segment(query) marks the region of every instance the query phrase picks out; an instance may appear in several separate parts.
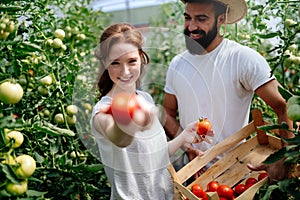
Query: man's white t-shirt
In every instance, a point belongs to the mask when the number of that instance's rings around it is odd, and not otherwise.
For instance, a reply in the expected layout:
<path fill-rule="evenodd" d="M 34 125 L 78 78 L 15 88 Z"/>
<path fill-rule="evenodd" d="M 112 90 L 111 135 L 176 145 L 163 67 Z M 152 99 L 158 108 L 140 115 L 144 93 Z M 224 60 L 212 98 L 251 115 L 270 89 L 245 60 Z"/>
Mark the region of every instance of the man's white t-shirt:
<path fill-rule="evenodd" d="M 102 163 L 105 165 L 105 171 L 111 186 L 111 200 L 149 200 L 156 199 L 169 200 L 173 199 L 174 191 L 172 179 L 167 167 L 170 163 L 167 140 L 164 130 L 157 117 L 151 127 L 147 130 L 141 132 L 137 132 L 131 144 L 124 148 L 117 147 L 101 133 L 96 131 L 92 124 L 92 120 L 98 111 L 101 104 L 111 104 L 111 98 L 105 95 L 94 107 L 92 112 L 91 125 L 92 132 L 95 137 L 99 150 Z M 152 98 L 149 94 L 142 91 L 137 91 L 137 93 L 151 103 L 154 103 Z"/>
<path fill-rule="evenodd" d="M 200 117 L 206 117 L 211 121 L 215 135 L 213 138 L 213 143 L 210 145 L 204 142 L 196 145 L 200 150 L 205 151 L 213 145 L 217 144 L 236 132 L 244 126 L 248 124 L 249 120 L 250 105 L 256 88 L 275 78 L 271 75 L 269 65 L 261 55 L 252 49 L 227 39 L 223 39 L 221 43 L 216 49 L 209 53 L 202 55 L 193 55 L 186 51 L 178 55 L 171 61 L 166 78 L 165 92 L 177 96 L 180 125 L 185 128 L 187 124 L 197 120 Z"/>

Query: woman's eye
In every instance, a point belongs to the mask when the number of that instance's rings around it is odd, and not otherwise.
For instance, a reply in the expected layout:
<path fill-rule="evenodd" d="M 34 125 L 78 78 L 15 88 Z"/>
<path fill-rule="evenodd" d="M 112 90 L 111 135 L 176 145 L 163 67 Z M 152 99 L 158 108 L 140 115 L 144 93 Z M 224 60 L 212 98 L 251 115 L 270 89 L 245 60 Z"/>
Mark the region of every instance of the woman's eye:
<path fill-rule="evenodd" d="M 111 65 L 118 65 L 120 63 L 116 62 L 112 62 Z"/>
<path fill-rule="evenodd" d="M 133 59 L 128 62 L 130 63 L 136 63 L 138 61 L 135 59 Z"/>

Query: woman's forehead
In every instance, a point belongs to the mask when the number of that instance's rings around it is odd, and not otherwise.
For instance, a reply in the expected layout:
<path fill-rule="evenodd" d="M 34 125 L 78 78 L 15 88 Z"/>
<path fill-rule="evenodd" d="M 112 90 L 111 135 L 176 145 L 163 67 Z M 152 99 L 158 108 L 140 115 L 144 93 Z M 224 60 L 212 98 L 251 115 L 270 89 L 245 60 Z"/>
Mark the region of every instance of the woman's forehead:
<path fill-rule="evenodd" d="M 138 49 L 135 45 L 128 43 L 117 43 L 112 46 L 110 51 L 109 54 L 109 60 L 112 61 L 121 57 L 128 54 L 138 53 Z"/>

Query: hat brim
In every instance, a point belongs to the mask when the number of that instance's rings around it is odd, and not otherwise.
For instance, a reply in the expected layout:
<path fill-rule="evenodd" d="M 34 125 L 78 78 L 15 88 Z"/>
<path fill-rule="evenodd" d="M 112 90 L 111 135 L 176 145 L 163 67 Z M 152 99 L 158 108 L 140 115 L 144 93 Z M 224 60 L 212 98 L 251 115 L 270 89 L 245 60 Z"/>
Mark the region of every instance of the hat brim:
<path fill-rule="evenodd" d="M 231 24 L 235 23 L 243 19 L 247 12 L 247 5 L 245 1 L 246 0 L 214 0 L 218 2 L 219 2 L 224 5 L 228 7 L 229 10 L 227 14 L 227 19 L 226 23 Z M 189 2 L 189 0 L 180 0 L 184 3 Z M 194 0 L 190 2 L 196 2 L 198 1 Z"/>

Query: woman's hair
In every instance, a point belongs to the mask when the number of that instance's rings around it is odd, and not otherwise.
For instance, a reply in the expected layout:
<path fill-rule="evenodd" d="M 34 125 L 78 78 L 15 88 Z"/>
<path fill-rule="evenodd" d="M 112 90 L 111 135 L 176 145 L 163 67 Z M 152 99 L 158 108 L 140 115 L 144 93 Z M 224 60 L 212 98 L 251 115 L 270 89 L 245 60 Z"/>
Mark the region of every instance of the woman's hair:
<path fill-rule="evenodd" d="M 144 52 L 142 48 L 144 40 L 142 35 L 133 25 L 126 23 L 117 23 L 119 24 L 114 24 L 105 29 L 101 35 L 99 44 L 95 52 L 95 56 L 100 62 L 100 72 L 98 81 L 97 85 L 100 93 L 99 95 L 99 99 L 107 94 L 112 88 L 114 83 L 110 78 L 108 71 L 105 65 L 105 61 L 108 57 L 112 46 L 118 43 L 128 43 L 133 45 L 137 47 L 139 54 L 141 58 L 141 71 L 145 65 L 149 63 L 149 57 L 146 52 Z M 139 78 L 136 84 L 138 88 L 140 84 L 140 78 Z"/>

